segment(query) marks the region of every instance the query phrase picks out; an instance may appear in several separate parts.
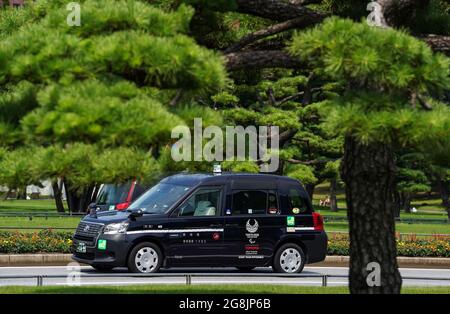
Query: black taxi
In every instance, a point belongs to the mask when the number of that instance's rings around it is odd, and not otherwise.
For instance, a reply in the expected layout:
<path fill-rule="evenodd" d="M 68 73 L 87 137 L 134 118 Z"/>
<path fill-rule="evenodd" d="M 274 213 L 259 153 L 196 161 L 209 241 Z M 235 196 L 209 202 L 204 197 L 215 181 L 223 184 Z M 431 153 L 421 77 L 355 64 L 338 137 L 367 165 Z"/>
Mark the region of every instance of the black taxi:
<path fill-rule="evenodd" d="M 82 220 L 78 226 L 73 238 L 73 260 L 90 265 L 99 270 L 108 270 L 113 268 L 126 266 L 131 272 L 146 273 L 156 272 L 162 267 L 236 267 L 242 270 L 250 270 L 255 267 L 271 265 L 276 272 L 293 273 L 301 272 L 305 264 L 324 261 L 327 250 L 327 236 L 324 230 L 322 217 L 313 211 L 310 199 L 298 180 L 280 176 L 260 174 L 223 174 L 219 175 L 199 174 L 180 174 L 165 178 L 134 201 L 126 212 L 117 211 L 97 212 L 93 211 Z"/>

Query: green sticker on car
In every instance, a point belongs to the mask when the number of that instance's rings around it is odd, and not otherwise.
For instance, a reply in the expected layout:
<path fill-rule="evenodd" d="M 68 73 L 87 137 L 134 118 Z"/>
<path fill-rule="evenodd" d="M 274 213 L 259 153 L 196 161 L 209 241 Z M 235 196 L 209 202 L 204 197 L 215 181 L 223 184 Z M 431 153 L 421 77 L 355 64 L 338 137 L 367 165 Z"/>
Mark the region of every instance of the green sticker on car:
<path fill-rule="evenodd" d="M 295 226 L 295 217 L 293 216 L 287 216 L 287 226 Z"/>
<path fill-rule="evenodd" d="M 102 239 L 99 239 L 98 242 L 98 249 L 101 250 L 106 250 L 106 247 L 107 241 Z"/>

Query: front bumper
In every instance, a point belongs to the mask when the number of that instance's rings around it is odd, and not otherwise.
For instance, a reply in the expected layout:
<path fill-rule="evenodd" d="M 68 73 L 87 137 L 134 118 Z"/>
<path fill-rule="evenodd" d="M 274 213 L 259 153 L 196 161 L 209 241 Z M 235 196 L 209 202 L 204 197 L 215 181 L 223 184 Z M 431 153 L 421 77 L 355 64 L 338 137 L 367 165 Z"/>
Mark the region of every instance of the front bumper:
<path fill-rule="evenodd" d="M 73 237 L 72 254 L 72 259 L 78 262 L 94 266 L 106 266 L 117 267 L 126 266 L 127 262 L 126 262 L 128 250 L 130 245 L 126 240 L 124 234 L 110 235 L 100 234 L 94 245 L 88 242 L 74 238 Z M 102 239 L 106 241 L 106 245 L 105 249 L 99 249 L 99 243 Z M 86 248 L 84 252 L 79 252 L 78 250 L 80 242 L 84 243 Z"/>

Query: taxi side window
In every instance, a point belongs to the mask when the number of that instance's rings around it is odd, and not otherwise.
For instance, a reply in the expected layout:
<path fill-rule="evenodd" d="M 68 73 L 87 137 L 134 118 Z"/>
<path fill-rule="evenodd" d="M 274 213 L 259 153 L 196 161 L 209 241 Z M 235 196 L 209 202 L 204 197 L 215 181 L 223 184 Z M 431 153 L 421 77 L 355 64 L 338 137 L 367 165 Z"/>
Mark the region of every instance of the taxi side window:
<path fill-rule="evenodd" d="M 232 215 L 250 215 L 254 214 L 258 215 L 265 214 L 279 214 L 278 204 L 277 197 L 276 193 L 272 191 L 235 191 L 233 194 L 232 209 Z"/>
<path fill-rule="evenodd" d="M 303 197 L 302 196 L 299 190 L 294 188 L 289 188 L 288 193 L 288 199 L 289 213 L 298 214 L 306 213 L 308 210 L 308 208 Z"/>
<path fill-rule="evenodd" d="M 220 208 L 219 209 L 221 189 L 217 188 L 215 189 L 200 189 L 188 198 L 179 208 L 178 215 L 180 217 L 199 216 L 215 216 L 219 214 Z"/>

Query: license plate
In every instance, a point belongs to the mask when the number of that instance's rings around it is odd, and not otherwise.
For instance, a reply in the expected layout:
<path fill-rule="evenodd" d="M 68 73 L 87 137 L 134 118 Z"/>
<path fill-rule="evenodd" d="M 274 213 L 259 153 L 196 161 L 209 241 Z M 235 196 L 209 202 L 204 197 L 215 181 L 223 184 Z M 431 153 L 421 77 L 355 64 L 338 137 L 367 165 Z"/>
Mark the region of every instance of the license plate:
<path fill-rule="evenodd" d="M 79 242 L 77 245 L 76 251 L 79 253 L 86 253 L 86 244 L 82 242 Z"/>

